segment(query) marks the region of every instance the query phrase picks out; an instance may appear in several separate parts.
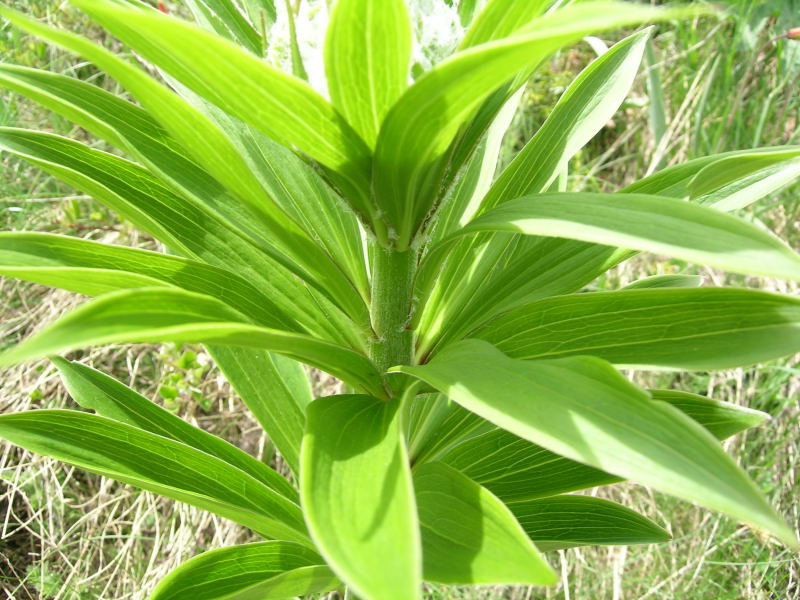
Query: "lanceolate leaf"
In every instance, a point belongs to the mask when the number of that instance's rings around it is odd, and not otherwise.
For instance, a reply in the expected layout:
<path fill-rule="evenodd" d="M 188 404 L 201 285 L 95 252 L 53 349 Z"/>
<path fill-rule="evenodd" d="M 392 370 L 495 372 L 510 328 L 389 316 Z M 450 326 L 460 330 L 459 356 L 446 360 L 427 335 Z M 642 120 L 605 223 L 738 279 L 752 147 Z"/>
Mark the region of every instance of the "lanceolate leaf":
<path fill-rule="evenodd" d="M 332 340 L 356 345 L 360 343 L 346 317 L 323 298 L 314 298 L 311 293 L 286 266 L 286 262 L 270 246 L 256 245 L 234 226 L 205 209 L 171 192 L 140 166 L 116 156 L 95 150 L 68 139 L 48 134 L 14 129 L 1 129 L 0 134 L 0 148 L 12 152 L 87 193 L 184 256 L 200 259 L 227 270 L 232 268 L 259 288 L 286 315 L 301 323 L 304 329 Z"/>
<path fill-rule="evenodd" d="M 619 482 L 621 478 L 563 457 L 500 428 L 466 439 L 442 456 L 440 460 L 458 470 L 488 489 L 506 503 L 522 501 Z M 721 440 L 761 423 L 768 418 L 766 414 L 732 404 L 682 392 L 655 390 L 651 392 L 653 399 L 666 402 L 679 409 Z"/>
<path fill-rule="evenodd" d="M 463 123 L 469 119 L 487 97 L 519 72 L 535 66 L 549 54 L 589 33 L 638 23 L 652 19 L 672 17 L 675 13 L 627 3 L 589 2 L 571 6 L 533 21 L 513 36 L 465 50 L 444 61 L 418 79 L 397 102 L 387 116 L 380 133 L 376 149 L 375 164 L 377 202 L 386 215 L 389 225 L 396 230 L 398 248 L 402 250 L 410 241 L 428 211 L 438 190 L 438 179 L 445 167 L 439 160 Z"/>
<path fill-rule="evenodd" d="M 554 360 L 520 361 L 508 358 L 485 341 L 469 340 L 451 346 L 426 365 L 392 369 L 413 375 L 434 386 L 455 401 L 497 425 L 563 456 L 622 477 L 629 478 L 664 492 L 720 511 L 768 531 L 790 545 L 796 545 L 795 537 L 742 471 L 725 453 L 710 433 L 678 410 L 665 403 L 651 401 L 645 392 L 634 386 L 605 362 L 591 357 L 575 357 Z"/>
<path fill-rule="evenodd" d="M 19 345 L 0 355 L 0 365 L 8 365 L 85 346 L 132 342 L 169 342 L 215 344 L 256 348 L 277 352 L 327 371 L 361 390 L 368 391 L 381 397 L 385 394 L 380 376 L 367 358 L 349 349 L 306 336 L 249 324 L 240 314 L 210 296 L 165 288 L 144 288 L 135 290 L 111 293 L 83 305 Z"/>
<path fill-rule="evenodd" d="M 91 296 L 119 290 L 162 285 L 207 294 L 240 311 L 261 325 L 289 329 L 296 327 L 292 318 L 287 316 L 256 288 L 236 274 L 195 261 L 159 253 L 112 245 L 59 235 L 31 232 L 0 232 L 0 274 L 61 288 Z"/>
<path fill-rule="evenodd" d="M 619 504 L 603 499 L 579 495 L 563 495 L 509 504 L 509 508 L 525 531 L 541 551 L 548 551 L 590 545 L 626 545 L 659 543 L 668 541 L 672 538 L 664 529 L 645 517 Z"/>
<path fill-rule="evenodd" d="M 301 545 L 282 541 L 270 541 L 211 550 L 191 559 L 174 570 L 159 583 L 149 600 L 281 600 L 309 594 L 326 592 L 336 587 L 338 581 L 324 562 L 316 553 Z"/>
<path fill-rule="evenodd" d="M 448 466 L 441 463 L 432 462 L 423 465 L 414 471 L 414 482 L 422 539 L 424 576 L 426 580 L 452 584 L 528 584 L 543 585 L 555 583 L 557 578 L 538 552 L 507 507 L 489 492 Z"/>
<path fill-rule="evenodd" d="M 383 402 L 367 396 L 345 395 L 320 398 L 309 405 L 306 435 L 303 440 L 300 486 L 302 503 L 311 536 L 335 573 L 363 600 L 408 600 L 419 598 L 421 593 L 421 551 L 411 476 L 402 434 L 397 402 Z"/>
<path fill-rule="evenodd" d="M 483 214 L 458 233 L 464 234 L 485 231 L 502 231 L 532 235 L 560 237 L 663 254 L 740 273 L 754 274 L 800 281 L 800 257 L 776 238 L 742 220 L 715 210 L 674 199 L 647 195 L 623 194 L 564 193 L 529 196 L 509 201 Z"/>
<path fill-rule="evenodd" d="M 374 146 L 383 119 L 389 109 L 400 96 L 408 83 L 411 52 L 411 29 L 405 0 L 337 0 L 331 16 L 325 45 L 325 62 L 328 85 L 333 105 L 339 109 L 370 147 Z"/>
<path fill-rule="evenodd" d="M 242 13 L 236 4 L 237 0 L 185 0 L 196 20 L 207 28 L 213 30 L 218 34 L 234 41 L 257 56 L 261 56 L 264 51 L 265 42 L 258 32 Z M 275 15 L 273 11 L 271 16 L 274 23 Z"/>
<path fill-rule="evenodd" d="M 675 275 L 657 275 L 640 279 L 622 288 L 626 290 L 641 289 L 668 288 L 693 288 L 701 286 L 703 282 L 703 277 L 699 275 L 689 275 L 677 274 Z"/>
<path fill-rule="evenodd" d="M 217 346 L 207 347 L 216 364 L 266 433 L 294 474 L 299 477 L 299 460 L 301 443 L 305 425 L 305 408 L 313 399 L 309 381 L 301 365 L 296 361 L 277 354 L 249 348 Z"/>
<path fill-rule="evenodd" d="M 205 509 L 240 523 L 265 536 L 309 544 L 299 507 L 244 472 L 215 457 L 180 443 L 107 418 L 75 411 L 57 410 L 39 410 L 0 416 L 0 437 L 31 451 L 63 461 L 92 472 Z"/>
<path fill-rule="evenodd" d="M 524 2 L 517 2 L 513 0 L 490 0 L 485 7 L 478 15 L 468 30 L 461 44 L 460 48 L 466 48 L 492 41 L 508 36 L 540 15 L 546 10 L 549 0 L 528 0 Z"/>
<path fill-rule="evenodd" d="M 67 389 L 75 401 L 85 408 L 93 410 L 100 415 L 185 444 L 198 450 L 214 456 L 252 476 L 271 489 L 294 502 L 298 501 L 297 492 L 288 481 L 267 465 L 218 437 L 191 425 L 114 379 L 80 363 L 71 362 L 59 357 L 50 358 L 60 372 Z"/>
<path fill-rule="evenodd" d="M 277 141 L 296 148 L 341 174 L 354 190 L 363 194 L 348 197 L 359 211 L 367 215 L 373 213 L 363 196 L 368 181 L 369 153 L 367 146 L 330 104 L 303 81 L 277 70 L 225 40 L 192 25 L 153 11 L 141 11 L 124 8 L 107 1 L 71 0 L 135 50 L 197 93 L 211 101 L 227 112 L 254 126 Z"/>
<path fill-rule="evenodd" d="M 650 289 L 568 295 L 541 300 L 511 311 L 478 330 L 474 335 L 492 343 L 509 356 L 522 359 L 547 358 L 580 355 L 593 355 L 618 364 L 642 366 L 672 367 L 701 370 L 728 368 L 747 365 L 791 354 L 800 351 L 800 299 L 753 290 L 729 288 L 695 288 L 691 289 Z"/>

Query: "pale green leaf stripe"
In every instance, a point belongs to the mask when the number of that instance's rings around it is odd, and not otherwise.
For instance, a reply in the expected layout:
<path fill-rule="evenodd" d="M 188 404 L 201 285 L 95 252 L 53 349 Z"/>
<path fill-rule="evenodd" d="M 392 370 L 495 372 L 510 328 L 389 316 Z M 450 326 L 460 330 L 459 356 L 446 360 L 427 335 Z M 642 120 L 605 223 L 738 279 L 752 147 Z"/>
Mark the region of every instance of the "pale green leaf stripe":
<path fill-rule="evenodd" d="M 513 503 L 509 507 L 527 534 L 542 552 L 588 545 L 626 545 L 662 543 L 672 539 L 667 531 L 642 515 L 619 504 L 604 499 L 580 495 L 564 495 Z"/>
<path fill-rule="evenodd" d="M 345 315 L 324 298 L 314 298 L 309 290 L 286 266 L 286 260 L 275 254 L 274 248 L 256 244 L 233 225 L 210 213 L 207 209 L 171 192 L 141 166 L 116 156 L 93 149 L 71 140 L 46 133 L 0 127 L 0 148 L 15 154 L 92 196 L 134 224 L 160 240 L 172 250 L 228 270 L 232 269 L 252 283 L 280 309 L 284 319 L 297 322 L 292 329 L 299 327 L 333 341 L 359 347 L 359 337 Z"/>
<path fill-rule="evenodd" d="M 305 408 L 313 399 L 309 380 L 301 365 L 296 361 L 277 354 L 247 348 L 218 346 L 206 346 L 216 364 L 262 428 L 297 478 L 299 474 L 299 460 L 301 443 L 305 424 Z"/>
<path fill-rule="evenodd" d="M 277 493 L 296 503 L 299 499 L 296 490 L 287 480 L 270 467 L 219 437 L 193 426 L 167 411 L 118 381 L 90 367 L 58 357 L 51 357 L 51 361 L 55 364 L 70 395 L 82 407 L 94 410 L 97 414 L 182 443 L 218 458 L 250 475 Z"/>
<path fill-rule="evenodd" d="M 480 585 L 485 584 L 518 584 L 549 585 L 557 582 L 557 577 L 544 560 L 507 507 L 488 491 L 445 464 L 430 462 L 414 470 L 414 486 L 422 538 L 424 580 L 450 584 Z"/>
<path fill-rule="evenodd" d="M 384 116 L 406 88 L 408 82 L 411 53 L 411 29 L 406 2 L 402 0 L 338 0 L 331 15 L 325 42 L 325 70 L 332 103 L 344 116 L 370 147 L 374 147 Z"/>
<path fill-rule="evenodd" d="M 662 402 L 652 402 L 644 391 L 633 385 L 604 361 L 591 357 L 573 357 L 553 360 L 523 361 L 510 359 L 485 341 L 468 340 L 451 345 L 426 365 L 396 367 L 392 370 L 411 374 L 435 387 L 463 406 L 513 433 L 560 455 L 730 515 L 769 532 L 792 547 L 798 545 L 795 536 L 744 473 L 723 450 L 711 434 L 676 408 Z"/>
<path fill-rule="evenodd" d="M 322 559 L 314 552 L 300 545 L 283 541 L 270 541 L 215 549 L 196 556 L 170 572 L 158 585 L 149 600 L 283 600 L 315 593 L 323 593 L 336 587 L 338 581 Z"/>
<path fill-rule="evenodd" d="M 334 572 L 363 600 L 413 600 L 421 597 L 421 551 L 412 480 L 403 439 L 397 402 L 385 402 L 366 396 L 345 395 L 320 398 L 308 406 L 307 427 L 302 446 L 300 487 L 302 504 L 312 538 Z"/>
<path fill-rule="evenodd" d="M 469 438 L 469 429 L 462 434 L 463 442 L 441 456 L 440 460 L 460 471 L 491 491 L 507 504 L 619 482 L 620 478 L 558 455 L 502 429 L 496 429 Z M 757 425 L 770 417 L 766 413 L 684 392 L 651 390 L 653 399 L 667 402 L 682 411 L 720 440 Z M 452 437 L 456 433 L 448 427 L 447 431 Z"/>
<path fill-rule="evenodd" d="M 231 114 L 252 125 L 277 141 L 295 147 L 348 179 L 355 187 L 365 190 L 368 182 L 369 168 L 369 151 L 366 145 L 331 105 L 303 81 L 281 72 L 229 42 L 195 26 L 153 11 L 141 11 L 124 8 L 107 1 L 70 0 L 143 56 L 198 93 Z M 369 207 L 363 205 L 355 207 L 370 215 Z"/>
<path fill-rule="evenodd" d="M 531 235 L 565 238 L 662 254 L 739 273 L 760 275 L 800 281 L 800 257 L 775 237 L 739 218 L 702 206 L 671 198 L 634 194 L 549 193 L 523 197 L 509 201 L 483 214 L 454 235 L 461 235 L 486 231 L 501 231 Z"/>
<path fill-rule="evenodd" d="M 624 290 L 643 289 L 672 288 L 693 288 L 701 286 L 703 282 L 703 277 L 699 275 L 690 275 L 677 274 L 673 275 L 657 275 L 643 278 L 635 281 L 623 288 Z"/>
<path fill-rule="evenodd" d="M 690 289 L 651 289 L 569 295 L 545 299 L 510 311 L 475 332 L 475 336 L 490 342 L 507 355 L 519 359 L 555 358 L 578 355 L 593 355 L 617 364 L 708 370 L 743 366 L 800 352 L 800 299 L 755 290 L 728 288 L 694 288 Z"/>
<path fill-rule="evenodd" d="M 38 410 L 0 416 L 0 438 L 38 454 L 54 458 L 92 472 L 205 509 L 242 524 L 265 536 L 293 541 L 309 545 L 300 508 L 244 472 L 215 457 L 180 443 L 104 417 L 69 410 Z"/>
<path fill-rule="evenodd" d="M 576 153 L 594 137 L 615 114 L 629 92 L 640 66 L 645 48 L 652 31 L 648 29 L 628 37 L 616 44 L 582 71 L 566 90 L 544 123 L 498 178 L 482 202 L 481 213 L 501 203 L 524 195 L 543 192 L 552 184 L 558 173 Z"/>
<path fill-rule="evenodd" d="M 385 393 L 380 376 L 370 361 L 362 355 L 343 347 L 303 335 L 248 324 L 242 315 L 212 297 L 177 289 L 157 288 L 143 288 L 135 290 L 110 293 L 85 304 L 55 322 L 20 344 L 0 355 L 0 367 L 87 346 L 136 342 L 159 342 L 198 343 L 250 347 L 277 352 L 323 370 L 358 388 L 383 397 Z"/>
<path fill-rule="evenodd" d="M 34 232 L 0 232 L 0 274 L 27 280 L 92 296 L 118 290 L 162 285 L 210 295 L 238 310 L 261 325 L 290 330 L 296 327 L 292 319 L 284 317 L 284 313 L 248 281 L 231 272 L 191 260 L 155 252 L 117 246 L 54 234 Z"/>
<path fill-rule="evenodd" d="M 402 96 L 387 115 L 379 136 L 375 154 L 376 198 L 390 226 L 395 228 L 401 251 L 409 243 L 418 226 L 425 217 L 438 190 L 436 173 L 444 167 L 437 163 L 460 129 L 486 98 L 520 71 L 537 64 L 549 54 L 589 33 L 631 25 L 650 20 L 670 18 L 683 13 L 621 2 L 588 2 L 575 5 L 532 21 L 526 31 L 501 40 L 487 43 L 456 53 L 419 78 Z"/>

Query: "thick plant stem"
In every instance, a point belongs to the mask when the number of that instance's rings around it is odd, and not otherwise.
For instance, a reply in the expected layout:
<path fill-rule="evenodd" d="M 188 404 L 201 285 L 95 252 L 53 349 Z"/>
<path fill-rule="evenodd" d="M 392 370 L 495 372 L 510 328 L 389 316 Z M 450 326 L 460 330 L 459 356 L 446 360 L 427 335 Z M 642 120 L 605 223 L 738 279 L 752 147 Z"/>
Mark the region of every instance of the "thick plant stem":
<path fill-rule="evenodd" d="M 398 252 L 377 246 L 373 248 L 371 276 L 371 320 L 374 337 L 370 346 L 370 357 L 381 371 L 396 365 L 412 364 L 413 356 L 413 331 L 409 328 L 412 306 L 413 285 L 417 264 L 417 251 L 413 249 Z M 404 377 L 392 376 L 387 378 L 390 393 L 395 396 Z"/>

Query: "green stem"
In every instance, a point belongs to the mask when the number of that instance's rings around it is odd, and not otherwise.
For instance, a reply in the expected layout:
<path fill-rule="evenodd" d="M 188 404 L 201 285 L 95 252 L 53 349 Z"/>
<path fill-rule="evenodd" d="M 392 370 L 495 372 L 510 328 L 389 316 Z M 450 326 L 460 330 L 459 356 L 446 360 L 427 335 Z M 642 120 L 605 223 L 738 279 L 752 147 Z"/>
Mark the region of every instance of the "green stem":
<path fill-rule="evenodd" d="M 413 283 L 417 265 L 417 250 L 411 249 L 400 252 L 374 245 L 372 255 L 371 282 L 371 320 L 374 337 L 370 346 L 370 357 L 382 372 L 390 367 L 403 364 L 412 364 L 414 336 L 410 326 L 412 306 Z M 386 378 L 389 384 L 387 388 L 392 396 L 396 396 L 400 390 L 404 377 L 396 375 Z"/>

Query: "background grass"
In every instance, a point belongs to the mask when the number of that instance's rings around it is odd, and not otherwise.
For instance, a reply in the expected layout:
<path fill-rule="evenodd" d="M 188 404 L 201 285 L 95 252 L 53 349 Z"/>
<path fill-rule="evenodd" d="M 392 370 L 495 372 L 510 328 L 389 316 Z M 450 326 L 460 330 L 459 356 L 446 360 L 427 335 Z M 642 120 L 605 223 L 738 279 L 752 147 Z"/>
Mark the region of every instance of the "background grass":
<path fill-rule="evenodd" d="M 800 43 L 775 38 L 800 22 L 800 3 L 796 0 L 728 2 L 725 18 L 661 25 L 655 34 L 646 64 L 626 105 L 570 164 L 568 188 L 612 191 L 662 166 L 718 151 L 798 142 Z M 169 570 L 200 551 L 250 540 L 248 531 L 214 516 L 5 445 L 0 445 L 0 599 L 110 600 L 143 599 Z M 665 525 L 676 539 L 670 544 L 624 548 L 585 548 L 553 553 L 550 560 L 563 576 L 559 586 L 549 589 L 485 587 L 473 590 L 431 587 L 429 597 L 439 599 L 731 599 L 800 599 L 800 562 L 789 551 L 720 516 L 633 485 L 619 485 L 592 492 L 622 502 Z M 800 362 L 796 357 L 752 368 L 704 374 L 640 374 L 636 378 L 650 386 L 683 389 L 770 412 L 774 420 L 725 444 L 792 524 L 798 524 L 798 465 Z M 270 445 L 200 348 L 136 345 L 77 352 L 73 356 L 119 378 L 186 419 L 268 460 Z M 156 244 L 80 193 L 5 155 L 0 162 L 0 224 L 3 229 L 51 231 L 130 246 L 157 248 Z M 74 295 L 10 279 L 0 279 L 0 347 L 12 344 L 80 302 Z M 507 137 L 502 161 L 506 161 L 530 136 L 573 76 L 595 56 L 589 45 L 582 44 L 557 57 L 529 82 L 522 109 Z M 46 362 L 5 371 L 0 382 L 0 413 L 33 408 L 77 407 L 65 394 L 54 371 Z M 698 271 L 713 286 L 728 283 L 798 295 L 798 286 L 779 281 L 731 276 L 644 254 L 612 271 L 592 285 L 597 289 L 614 289 L 646 275 Z M 87 79 L 119 93 L 118 88 L 90 66 L 0 24 L 0 52 L 3 61 L 40 67 Z M 800 186 L 791 186 L 742 214 L 772 229 L 795 248 L 800 248 Z M 82 140 L 86 133 L 14 95 L 0 92 L 0 124 L 48 130 Z M 104 33 L 56 0 L 13 0 L 9 3 L 114 47 Z M 330 393 L 337 383 L 313 372 L 318 393 Z M 446 27 L 430 36 L 432 46 L 448 44 Z M 434 46 L 419 55 L 437 56 Z"/>

